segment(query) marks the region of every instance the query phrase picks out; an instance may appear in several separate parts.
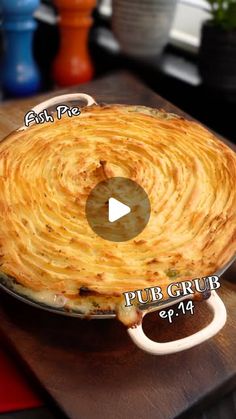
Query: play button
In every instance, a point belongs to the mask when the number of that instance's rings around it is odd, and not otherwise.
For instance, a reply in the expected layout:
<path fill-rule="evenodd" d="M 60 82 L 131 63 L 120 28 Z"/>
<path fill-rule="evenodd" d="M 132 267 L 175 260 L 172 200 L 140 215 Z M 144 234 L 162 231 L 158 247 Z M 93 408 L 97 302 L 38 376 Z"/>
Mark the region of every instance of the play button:
<path fill-rule="evenodd" d="M 150 213 L 150 203 L 147 194 L 142 187 L 131 179 L 120 177 L 113 177 L 98 183 L 90 192 L 86 202 L 86 215 L 88 223 L 94 232 L 101 237 L 106 240 L 117 242 L 121 242 L 129 240 L 139 235 L 144 229 L 149 221 Z"/>
<path fill-rule="evenodd" d="M 124 216 L 130 213 L 131 209 L 126 205 L 114 198 L 110 198 L 109 201 L 109 205 L 108 216 L 109 222 L 114 222 L 118 220 Z"/>

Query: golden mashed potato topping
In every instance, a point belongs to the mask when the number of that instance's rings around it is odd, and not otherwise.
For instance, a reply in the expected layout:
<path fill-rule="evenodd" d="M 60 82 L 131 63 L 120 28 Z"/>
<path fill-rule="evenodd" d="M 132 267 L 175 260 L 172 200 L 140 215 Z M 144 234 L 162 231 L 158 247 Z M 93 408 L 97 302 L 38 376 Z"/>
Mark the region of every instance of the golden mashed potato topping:
<path fill-rule="evenodd" d="M 11 134 L 0 145 L 0 271 L 13 279 L 20 292 L 39 298 L 43 295 L 63 295 L 68 306 L 86 313 L 101 310 L 113 310 L 122 299 L 123 292 L 157 285 L 164 288 L 177 277 L 178 281 L 210 275 L 227 262 L 236 253 L 236 154 L 207 130 L 197 123 L 154 109 L 139 106 L 111 105 L 95 105 L 82 110 L 81 115 L 75 118 L 66 117 L 53 123 L 32 126 L 28 129 Z M 143 232 L 134 239 L 119 243 L 105 241 L 92 231 L 86 219 L 85 208 L 87 198 L 91 190 L 102 180 L 117 176 L 132 179 L 143 187 L 148 195 L 151 206 L 150 220 Z"/>

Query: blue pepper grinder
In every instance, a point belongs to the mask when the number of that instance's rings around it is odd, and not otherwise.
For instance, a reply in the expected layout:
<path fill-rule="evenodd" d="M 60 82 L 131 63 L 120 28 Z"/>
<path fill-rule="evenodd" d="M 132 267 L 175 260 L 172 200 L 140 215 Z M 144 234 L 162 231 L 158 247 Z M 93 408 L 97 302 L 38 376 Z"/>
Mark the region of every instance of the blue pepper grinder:
<path fill-rule="evenodd" d="M 40 87 L 40 74 L 33 58 L 32 49 L 33 34 L 36 28 L 36 23 L 33 17 L 33 13 L 39 7 L 39 0 L 1 0 L 2 26 L 4 33 L 4 53 L 2 65 L 2 86 L 5 93 L 12 96 L 25 96 L 36 93 Z"/>

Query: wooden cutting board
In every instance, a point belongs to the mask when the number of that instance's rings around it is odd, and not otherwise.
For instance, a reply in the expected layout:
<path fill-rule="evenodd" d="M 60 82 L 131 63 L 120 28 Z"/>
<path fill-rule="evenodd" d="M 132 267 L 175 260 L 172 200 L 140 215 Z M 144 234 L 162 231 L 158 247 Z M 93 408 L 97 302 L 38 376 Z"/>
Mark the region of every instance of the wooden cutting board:
<path fill-rule="evenodd" d="M 226 326 L 216 337 L 197 347 L 181 353 L 160 357 L 147 354 L 138 349 L 132 342 L 122 324 L 115 320 L 97 320 L 83 321 L 48 313 L 24 304 L 1 292 L 0 297 L 0 329 L 8 344 L 17 352 L 33 374 L 65 413 L 72 419 L 134 419 L 171 419 L 185 413 L 187 418 L 191 417 L 197 406 L 205 405 L 231 389 L 236 383 L 236 264 L 223 277 L 220 294 L 227 308 L 228 318 Z M 98 102 L 128 103 L 149 105 L 180 113 L 176 108 L 149 90 L 131 76 L 124 73 L 110 76 L 71 90 L 86 92 L 93 95 Z M 160 319 L 155 312 L 145 318 L 145 332 L 153 339 L 158 337 L 159 341 L 172 340 L 194 333 L 209 321 L 210 316 L 205 303 L 196 303 L 194 316 L 188 315 L 176 317 L 172 325 Z M 33 105 L 43 99 L 38 97 L 33 99 L 6 103 L 0 109 L 0 136 L 2 137 L 21 124 L 24 113 Z"/>

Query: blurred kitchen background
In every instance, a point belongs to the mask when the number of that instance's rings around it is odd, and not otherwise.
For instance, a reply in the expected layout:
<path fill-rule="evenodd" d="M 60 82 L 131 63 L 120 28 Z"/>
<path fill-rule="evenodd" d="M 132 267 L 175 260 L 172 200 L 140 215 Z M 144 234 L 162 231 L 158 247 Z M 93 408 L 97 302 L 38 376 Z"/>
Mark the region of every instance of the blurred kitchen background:
<path fill-rule="evenodd" d="M 236 142 L 236 59 L 236 0 L 97 0 L 27 0 L 0 0 L 1 32 L 1 101 L 23 97 L 64 87 L 79 84 L 118 70 L 127 70 L 136 75 L 156 92 L 208 126 L 220 134 Z"/>

